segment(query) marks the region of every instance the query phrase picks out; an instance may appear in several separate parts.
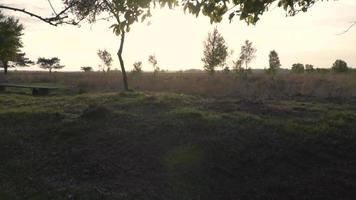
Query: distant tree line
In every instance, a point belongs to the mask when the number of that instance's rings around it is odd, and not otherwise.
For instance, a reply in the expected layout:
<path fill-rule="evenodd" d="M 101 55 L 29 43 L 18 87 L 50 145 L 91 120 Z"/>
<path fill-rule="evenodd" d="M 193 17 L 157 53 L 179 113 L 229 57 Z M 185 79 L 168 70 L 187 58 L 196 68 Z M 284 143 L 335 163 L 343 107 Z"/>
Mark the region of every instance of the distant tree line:
<path fill-rule="evenodd" d="M 224 73 L 228 73 L 231 71 L 228 63 L 226 60 L 233 54 L 228 52 L 228 46 L 225 41 L 222 35 L 218 31 L 216 26 L 211 33 L 210 31 L 207 38 L 204 42 L 204 47 L 202 60 L 203 64 L 203 68 L 209 75 L 213 76 L 218 68 L 219 66 Z M 238 59 L 232 62 L 232 71 L 234 71 L 239 75 L 243 75 L 245 76 L 252 71 L 249 65 L 253 60 L 257 51 L 257 49 L 253 47 L 252 42 L 246 40 L 244 44 L 241 48 L 241 51 Z M 330 71 L 336 73 L 346 73 L 351 70 L 345 61 L 339 59 L 335 61 L 330 69 L 324 69 L 316 68 L 311 64 L 306 64 L 296 63 L 291 66 L 290 72 L 295 74 L 312 73 L 321 73 L 326 71 Z M 269 74 L 274 75 L 280 71 L 282 65 L 279 58 L 277 51 L 272 50 L 269 55 L 269 67 L 265 72 Z"/>

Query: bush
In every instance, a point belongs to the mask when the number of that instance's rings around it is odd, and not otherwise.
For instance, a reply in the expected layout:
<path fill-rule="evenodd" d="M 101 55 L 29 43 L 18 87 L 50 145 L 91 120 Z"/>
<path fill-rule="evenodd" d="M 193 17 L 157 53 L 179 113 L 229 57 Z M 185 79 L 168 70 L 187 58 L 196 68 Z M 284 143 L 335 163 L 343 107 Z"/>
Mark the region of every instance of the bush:
<path fill-rule="evenodd" d="M 292 73 L 296 73 L 301 74 L 299 73 L 304 73 L 305 67 L 304 69 L 304 65 L 300 63 L 295 63 L 297 64 L 293 64 L 291 70 Z"/>
<path fill-rule="evenodd" d="M 311 73 L 315 72 L 314 66 L 310 64 L 306 64 L 305 66 L 305 70 L 307 73 Z"/>
<path fill-rule="evenodd" d="M 342 60 L 338 59 L 340 60 L 336 60 L 333 65 L 331 69 L 332 69 L 333 72 L 338 73 L 346 73 L 349 69 L 349 67 L 348 67 L 346 62 Z"/>
<path fill-rule="evenodd" d="M 85 72 L 89 72 L 93 71 L 93 68 L 89 66 L 83 66 L 85 67 L 81 67 L 81 70 Z"/>

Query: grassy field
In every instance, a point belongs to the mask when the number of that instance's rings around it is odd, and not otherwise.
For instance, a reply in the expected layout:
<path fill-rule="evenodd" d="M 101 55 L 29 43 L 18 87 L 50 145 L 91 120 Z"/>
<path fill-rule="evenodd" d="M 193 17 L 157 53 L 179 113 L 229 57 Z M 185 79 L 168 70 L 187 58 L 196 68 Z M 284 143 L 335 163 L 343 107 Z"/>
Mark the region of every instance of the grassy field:
<path fill-rule="evenodd" d="M 0 93 L 0 200 L 33 199 L 113 199 L 214 200 L 299 199 L 356 199 L 356 103 L 351 97 L 346 99 L 314 98 L 302 96 L 276 99 L 233 97 L 214 97 L 158 92 L 137 92 L 121 93 L 117 92 L 61 93 L 40 97 L 33 97 L 21 91 L 8 91 Z"/>
<path fill-rule="evenodd" d="M 347 74 L 322 73 L 304 74 L 290 74 L 286 73 L 278 74 L 273 77 L 261 72 L 259 73 L 250 74 L 246 79 L 237 77 L 235 73 L 226 74 L 218 73 L 214 77 L 210 77 L 207 73 L 186 73 L 182 72 L 160 73 L 155 76 L 151 73 L 143 73 L 139 75 L 130 73 L 128 78 L 131 89 L 142 91 L 180 93 L 210 97 L 223 97 L 263 99 L 291 99 L 302 96 L 304 97 L 326 99 L 324 98 L 352 99 L 356 98 L 356 72 L 353 71 Z M 96 92 L 116 92 L 122 89 L 122 82 L 121 75 L 118 71 L 113 71 L 108 73 L 98 72 L 91 72 L 87 73 L 79 72 L 59 72 L 50 74 L 47 72 L 10 72 L 7 77 L 0 74 L 0 83 L 4 82 L 17 83 L 35 83 L 60 85 L 66 88 L 73 94 Z"/>

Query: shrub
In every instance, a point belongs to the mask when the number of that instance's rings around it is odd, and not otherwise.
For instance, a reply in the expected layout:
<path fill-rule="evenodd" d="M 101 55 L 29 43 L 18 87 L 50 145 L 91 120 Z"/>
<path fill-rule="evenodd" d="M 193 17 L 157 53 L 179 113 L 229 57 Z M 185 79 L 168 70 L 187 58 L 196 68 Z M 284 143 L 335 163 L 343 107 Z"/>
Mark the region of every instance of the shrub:
<path fill-rule="evenodd" d="M 310 64 L 306 64 L 305 66 L 305 70 L 307 73 L 311 73 L 315 72 L 314 66 Z"/>
<path fill-rule="evenodd" d="M 297 64 L 293 64 L 291 70 L 292 73 L 296 73 L 301 74 L 299 73 L 304 73 L 305 67 L 304 69 L 304 65 L 300 63 L 295 63 Z"/>
<path fill-rule="evenodd" d="M 348 67 L 346 62 L 342 60 L 338 59 L 339 60 L 336 60 L 333 64 L 332 68 L 331 68 L 333 72 L 338 73 L 346 73 L 349 69 L 349 67 Z"/>
<path fill-rule="evenodd" d="M 93 68 L 89 66 L 83 66 L 85 67 L 81 67 L 81 70 L 85 72 L 89 72 L 93 71 Z"/>

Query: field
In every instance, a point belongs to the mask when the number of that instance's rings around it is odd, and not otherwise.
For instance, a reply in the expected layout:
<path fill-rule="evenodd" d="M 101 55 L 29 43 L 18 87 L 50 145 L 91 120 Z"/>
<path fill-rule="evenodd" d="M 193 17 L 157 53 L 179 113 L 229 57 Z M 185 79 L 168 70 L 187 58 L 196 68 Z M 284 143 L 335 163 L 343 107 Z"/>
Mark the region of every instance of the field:
<path fill-rule="evenodd" d="M 55 73 L 13 72 L 0 80 L 15 83 L 32 83 L 64 86 L 61 90 L 49 96 L 32 97 L 27 90 L 10 90 L 0 93 L 0 199 L 115 199 L 212 200 L 303 199 L 356 199 L 356 80 L 354 74 L 341 75 L 329 74 L 307 74 L 303 75 L 281 74 L 273 77 L 262 74 L 253 74 L 243 79 L 230 74 L 218 74 L 215 78 L 199 73 L 161 73 L 155 79 L 151 73 L 129 77 L 133 92 L 119 92 L 120 78 L 118 73 Z"/>

